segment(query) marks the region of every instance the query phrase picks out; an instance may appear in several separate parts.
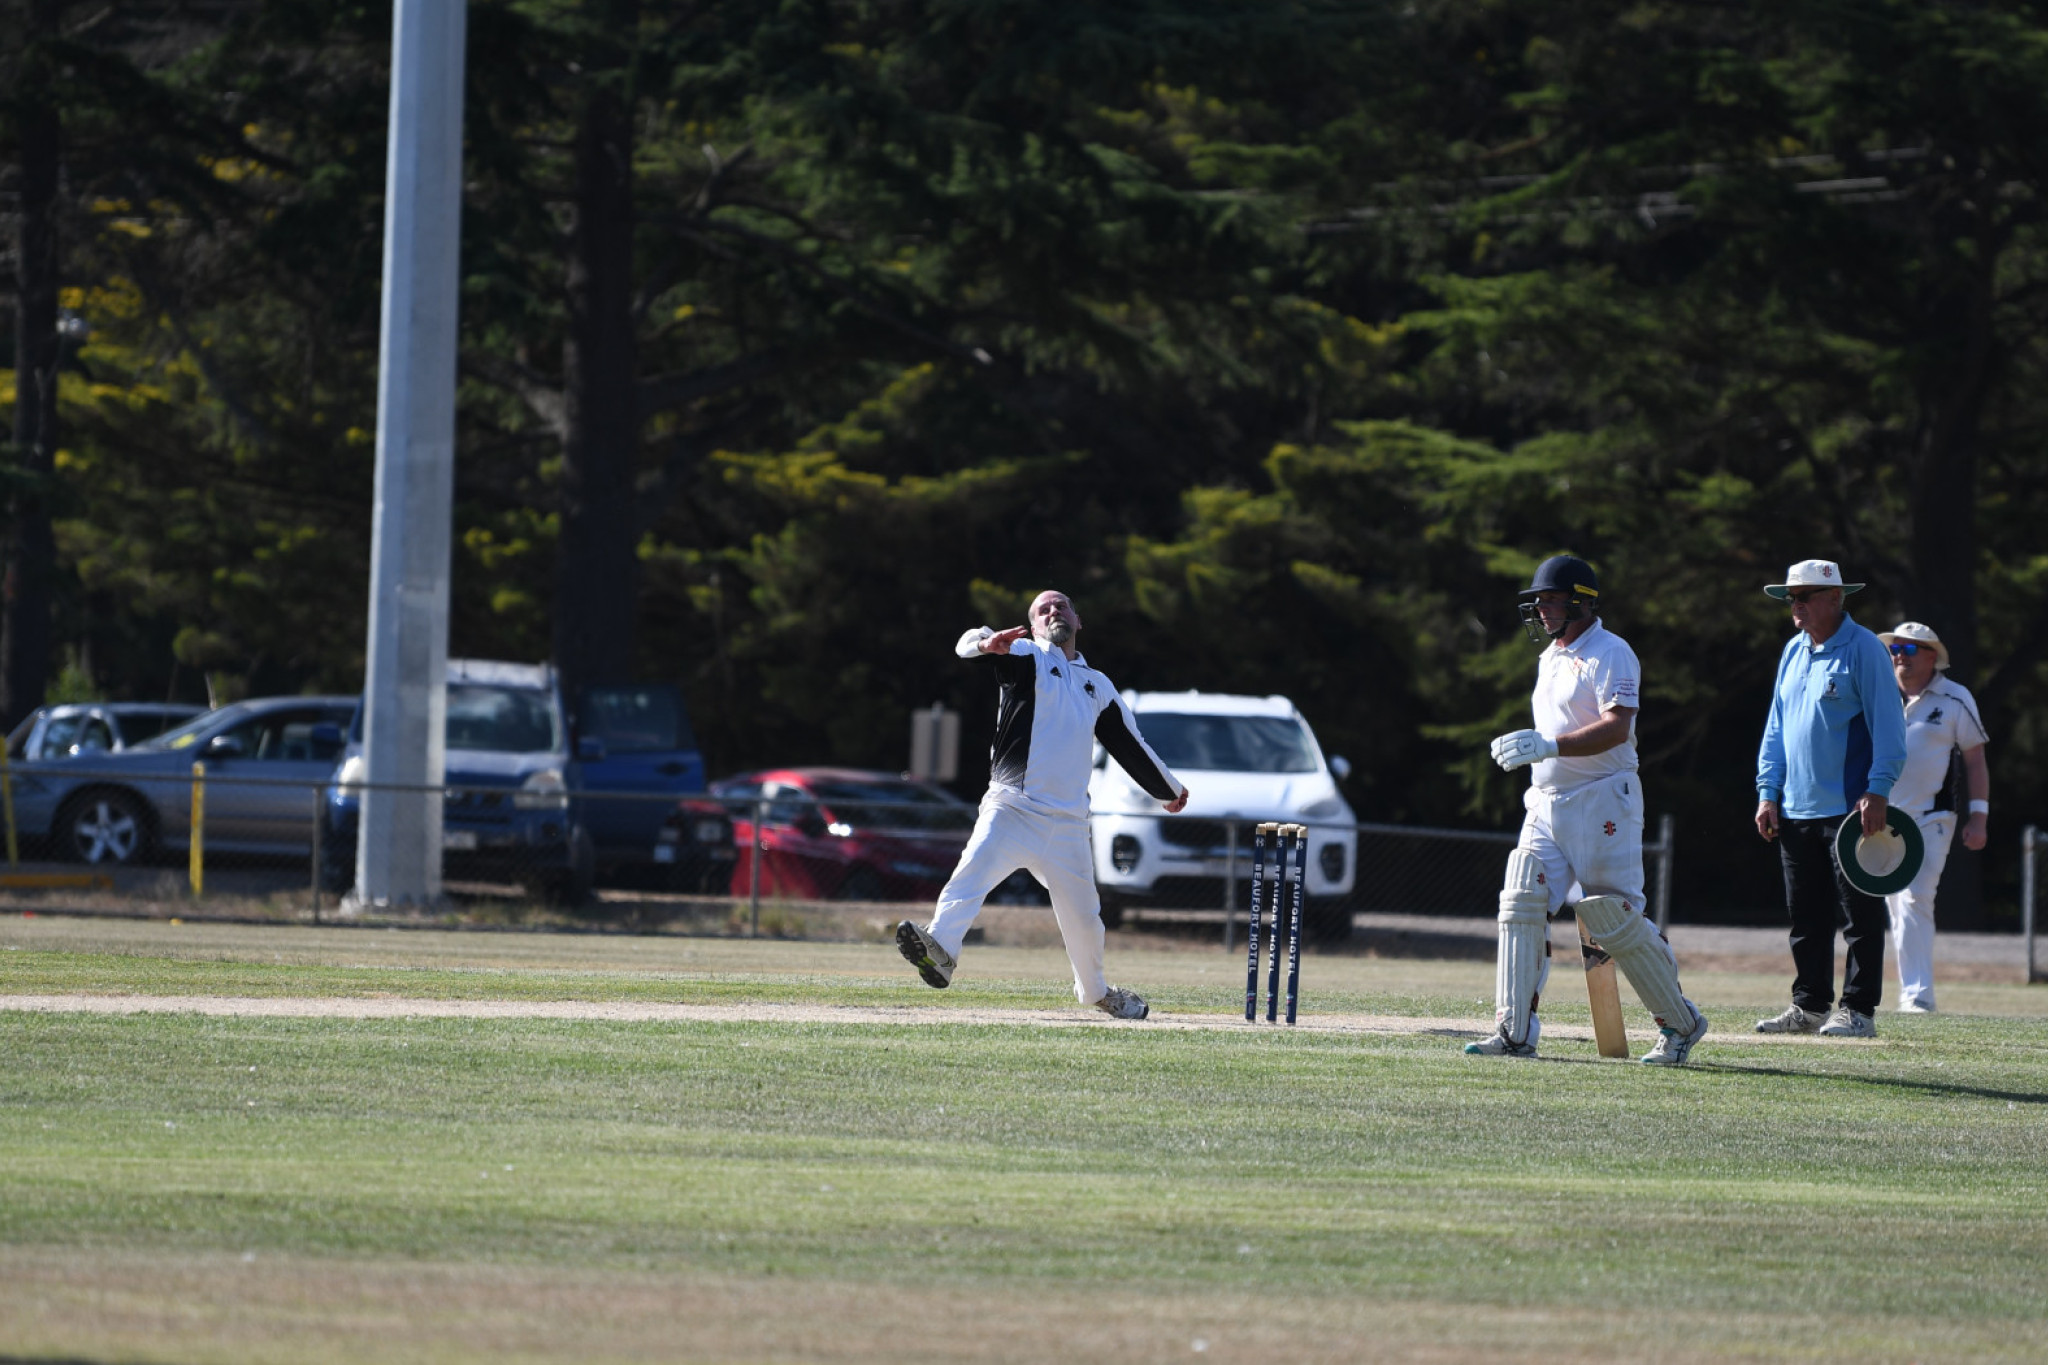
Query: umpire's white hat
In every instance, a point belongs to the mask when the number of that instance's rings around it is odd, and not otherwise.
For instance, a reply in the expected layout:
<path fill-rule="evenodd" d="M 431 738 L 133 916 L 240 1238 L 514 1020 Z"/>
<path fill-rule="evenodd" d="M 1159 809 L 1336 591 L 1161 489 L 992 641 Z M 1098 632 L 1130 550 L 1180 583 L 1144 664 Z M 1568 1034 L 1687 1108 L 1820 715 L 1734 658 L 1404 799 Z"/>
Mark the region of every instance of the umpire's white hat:
<path fill-rule="evenodd" d="M 1918 622 L 1907 621 L 1901 623 L 1892 630 L 1878 634 L 1878 639 L 1888 647 L 1899 640 L 1931 648 L 1935 655 L 1937 670 L 1947 670 L 1950 665 L 1949 652 L 1931 627 Z"/>
<path fill-rule="evenodd" d="M 1763 592 L 1782 601 L 1788 597 L 1792 589 L 1805 587 L 1840 588 L 1845 596 L 1861 590 L 1866 584 L 1845 582 L 1838 565 L 1831 561 L 1812 559 L 1793 564 L 1787 571 L 1787 582 L 1763 586 Z"/>

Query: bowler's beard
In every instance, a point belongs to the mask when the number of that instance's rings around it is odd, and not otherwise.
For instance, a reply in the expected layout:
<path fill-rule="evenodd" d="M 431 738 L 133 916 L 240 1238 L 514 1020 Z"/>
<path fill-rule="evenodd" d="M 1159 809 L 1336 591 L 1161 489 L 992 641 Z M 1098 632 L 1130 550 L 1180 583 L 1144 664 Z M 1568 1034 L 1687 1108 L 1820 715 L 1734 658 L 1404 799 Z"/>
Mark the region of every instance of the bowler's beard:
<path fill-rule="evenodd" d="M 1074 640 L 1075 630 L 1071 623 L 1063 620 L 1056 620 L 1046 628 L 1045 637 L 1050 644 L 1064 648 Z"/>

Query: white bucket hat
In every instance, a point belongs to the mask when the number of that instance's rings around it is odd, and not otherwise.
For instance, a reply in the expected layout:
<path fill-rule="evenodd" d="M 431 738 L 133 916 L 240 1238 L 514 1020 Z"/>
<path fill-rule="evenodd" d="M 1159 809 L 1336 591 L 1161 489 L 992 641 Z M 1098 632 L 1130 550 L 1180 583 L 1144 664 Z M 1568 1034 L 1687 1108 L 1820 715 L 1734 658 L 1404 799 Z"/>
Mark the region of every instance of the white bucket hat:
<path fill-rule="evenodd" d="M 1763 592 L 1780 600 L 1788 598 L 1791 589 L 1804 587 L 1841 588 L 1845 596 L 1861 590 L 1866 584 L 1845 582 L 1836 562 L 1814 559 L 1793 564 L 1787 571 L 1787 581 L 1780 584 L 1765 585 Z"/>
<path fill-rule="evenodd" d="M 1933 629 L 1921 623 L 1908 621 L 1901 623 L 1892 630 L 1878 635 L 1879 640 L 1889 647 L 1896 641 L 1906 641 L 1932 648 L 1936 658 L 1936 670 L 1947 670 L 1950 665 L 1949 653 Z"/>

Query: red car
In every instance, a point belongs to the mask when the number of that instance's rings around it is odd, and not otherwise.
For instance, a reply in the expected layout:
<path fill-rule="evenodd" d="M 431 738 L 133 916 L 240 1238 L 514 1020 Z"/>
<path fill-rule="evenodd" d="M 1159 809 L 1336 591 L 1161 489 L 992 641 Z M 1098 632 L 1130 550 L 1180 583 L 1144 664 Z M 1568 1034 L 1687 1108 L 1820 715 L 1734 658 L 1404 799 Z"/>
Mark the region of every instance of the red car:
<path fill-rule="evenodd" d="M 756 819 L 761 818 L 761 895 L 781 898 L 880 901 L 932 901 L 951 874 L 976 820 L 976 807 L 933 784 L 883 771 L 813 767 L 764 770 L 735 776 L 710 784 L 709 790 L 730 812 L 737 855 L 730 881 L 731 895 L 747 896 L 752 884 Z"/>

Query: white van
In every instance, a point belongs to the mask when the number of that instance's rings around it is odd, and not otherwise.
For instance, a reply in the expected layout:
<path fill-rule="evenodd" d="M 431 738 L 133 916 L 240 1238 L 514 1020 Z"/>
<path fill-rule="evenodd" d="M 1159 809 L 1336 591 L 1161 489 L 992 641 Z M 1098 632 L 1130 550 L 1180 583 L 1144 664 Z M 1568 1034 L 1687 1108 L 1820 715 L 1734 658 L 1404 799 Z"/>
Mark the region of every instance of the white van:
<path fill-rule="evenodd" d="M 1298 823 L 1310 827 L 1305 935 L 1323 940 L 1348 936 L 1357 847 L 1356 818 L 1336 784 L 1350 769 L 1345 759 L 1325 756 L 1310 726 L 1287 698 L 1192 692 L 1123 693 L 1147 741 L 1191 792 L 1188 806 L 1179 816 L 1169 816 L 1097 748 L 1090 789 L 1093 852 L 1105 923 L 1116 924 L 1127 905 L 1209 909 L 1222 906 L 1227 854 L 1226 818 L 1239 823 L 1236 871 L 1239 905 L 1247 900 L 1253 825 L 1262 822 Z"/>

